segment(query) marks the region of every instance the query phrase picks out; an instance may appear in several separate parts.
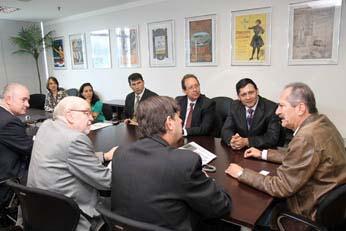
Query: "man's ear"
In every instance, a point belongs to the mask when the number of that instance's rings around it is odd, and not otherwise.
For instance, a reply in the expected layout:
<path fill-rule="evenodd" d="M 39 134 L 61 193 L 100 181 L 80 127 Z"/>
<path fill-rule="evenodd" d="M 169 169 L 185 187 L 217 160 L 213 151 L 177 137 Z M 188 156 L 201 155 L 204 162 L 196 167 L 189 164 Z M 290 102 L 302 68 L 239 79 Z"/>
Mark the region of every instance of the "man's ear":
<path fill-rule="evenodd" d="M 301 115 L 305 115 L 305 114 L 307 111 L 307 105 L 301 102 L 302 103 L 299 103 L 297 107 L 298 111 L 298 115 L 301 116 Z"/>
<path fill-rule="evenodd" d="M 67 121 L 69 124 L 73 124 L 73 120 L 74 122 L 73 117 L 73 116 L 71 112 L 72 111 L 68 111 L 65 113 L 65 117 Z"/>
<path fill-rule="evenodd" d="M 172 121 L 173 123 L 171 116 L 167 116 L 165 123 L 165 127 L 167 132 L 173 130 L 173 125 Z"/>

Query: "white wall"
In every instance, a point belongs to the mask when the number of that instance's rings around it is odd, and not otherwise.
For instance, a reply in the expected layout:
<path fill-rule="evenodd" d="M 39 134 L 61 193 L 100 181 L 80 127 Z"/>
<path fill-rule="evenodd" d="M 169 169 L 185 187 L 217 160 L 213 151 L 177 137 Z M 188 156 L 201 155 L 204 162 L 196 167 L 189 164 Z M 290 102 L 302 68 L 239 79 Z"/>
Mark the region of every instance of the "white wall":
<path fill-rule="evenodd" d="M 37 75 L 36 67 L 34 59 L 29 55 L 25 55 L 11 54 L 18 49 L 10 42 L 9 38 L 12 36 L 16 36 L 22 27 L 31 24 L 30 22 L 25 22 L 5 20 L 0 20 L 0 85 L 0 92 L 6 84 L 10 82 L 18 82 L 25 85 L 30 89 L 30 93 L 39 93 L 39 85 Z M 46 79 L 43 68 L 42 61 L 42 55 L 40 62 L 40 68 L 42 83 L 45 85 Z M 43 86 L 43 91 L 45 88 Z"/>
<path fill-rule="evenodd" d="M 345 2 L 343 3 L 339 55 L 338 65 L 287 66 L 288 28 L 288 4 L 294 1 L 262 1 L 250 0 L 246 1 L 238 0 L 216 0 L 212 1 L 204 0 L 177 0 L 173 1 L 160 1 L 156 3 L 129 9 L 124 9 L 117 11 L 94 16 L 80 17 L 73 20 L 65 20 L 47 23 L 46 30 L 55 30 L 57 36 L 65 36 L 65 46 L 67 70 L 53 70 L 50 58 L 50 73 L 58 78 L 64 88 L 78 87 L 84 82 L 91 82 L 96 90 L 102 93 L 103 99 L 111 99 L 124 98 L 130 90 L 127 83 L 127 76 L 133 72 L 139 72 L 143 74 L 147 87 L 159 94 L 174 96 L 181 94 L 180 79 L 185 73 L 194 73 L 199 77 L 201 84 L 201 89 L 207 96 L 212 97 L 225 95 L 236 98 L 235 85 L 238 80 L 245 77 L 250 77 L 257 83 L 263 96 L 276 101 L 283 86 L 290 82 L 301 81 L 310 85 L 316 94 L 317 104 L 320 112 L 327 114 L 336 125 L 344 137 L 346 137 L 346 124 L 344 120 L 346 116 L 346 92 L 345 88 L 346 84 L 345 72 L 346 68 L 346 32 L 344 28 L 346 21 Z M 231 66 L 230 49 L 230 10 L 238 10 L 256 8 L 261 7 L 272 7 L 272 33 L 271 66 Z M 217 53 L 218 67 L 185 67 L 184 52 L 184 17 L 195 16 L 217 13 Z M 72 70 L 68 41 L 69 34 L 86 32 L 87 36 L 87 50 L 90 51 L 90 44 L 88 34 L 91 30 L 110 29 L 113 67 L 107 70 L 96 70 L 92 68 L 89 51 L 88 56 L 88 70 Z M 147 23 L 169 19 L 175 19 L 176 67 L 156 68 L 149 68 L 148 52 Z M 140 29 L 140 38 L 141 68 L 129 69 L 118 68 L 115 64 L 115 50 L 114 29 L 118 26 L 134 25 L 138 24 Z"/>

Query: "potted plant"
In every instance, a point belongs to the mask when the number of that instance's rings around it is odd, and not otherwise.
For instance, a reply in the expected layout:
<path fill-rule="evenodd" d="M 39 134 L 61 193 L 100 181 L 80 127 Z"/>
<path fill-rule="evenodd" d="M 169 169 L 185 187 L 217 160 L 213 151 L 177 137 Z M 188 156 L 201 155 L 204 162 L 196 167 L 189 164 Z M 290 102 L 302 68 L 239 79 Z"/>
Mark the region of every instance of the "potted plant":
<path fill-rule="evenodd" d="M 15 54 L 30 54 L 34 58 L 36 66 L 38 77 L 40 93 L 42 94 L 41 78 L 39 68 L 38 59 L 45 46 L 45 48 L 48 48 L 52 46 L 52 35 L 53 31 L 48 32 L 42 39 L 42 35 L 41 30 L 38 25 L 34 24 L 33 24 L 26 27 L 22 27 L 22 28 L 18 33 L 18 35 L 10 38 L 10 40 L 20 49 L 12 53 Z"/>

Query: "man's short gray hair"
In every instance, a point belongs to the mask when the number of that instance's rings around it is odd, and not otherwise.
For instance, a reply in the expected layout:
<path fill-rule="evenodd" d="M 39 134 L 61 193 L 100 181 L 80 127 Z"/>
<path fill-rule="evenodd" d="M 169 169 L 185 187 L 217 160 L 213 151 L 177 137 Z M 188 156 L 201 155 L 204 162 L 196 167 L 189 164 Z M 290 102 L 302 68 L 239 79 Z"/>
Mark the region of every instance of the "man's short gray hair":
<path fill-rule="evenodd" d="M 14 92 L 18 87 L 25 88 L 27 89 L 27 87 L 21 84 L 17 83 L 10 83 L 6 85 L 5 86 L 1 95 L 0 96 L 1 99 L 5 98 L 5 96 L 12 96 Z"/>
<path fill-rule="evenodd" d="M 56 119 L 60 117 L 65 117 L 65 113 L 70 110 L 72 109 L 76 109 L 80 108 L 81 105 L 86 103 L 87 102 L 83 99 L 79 97 L 73 96 L 67 96 L 60 101 L 55 108 L 53 114 L 53 119 Z"/>
<path fill-rule="evenodd" d="M 290 104 L 294 107 L 298 105 L 299 103 L 303 102 L 308 107 L 309 113 L 317 113 L 318 111 L 316 107 L 316 103 L 313 91 L 311 89 L 309 86 L 303 83 L 299 82 L 294 82 L 296 83 L 291 83 L 285 86 L 285 89 L 290 88 L 291 88 L 291 92 L 287 99 Z"/>

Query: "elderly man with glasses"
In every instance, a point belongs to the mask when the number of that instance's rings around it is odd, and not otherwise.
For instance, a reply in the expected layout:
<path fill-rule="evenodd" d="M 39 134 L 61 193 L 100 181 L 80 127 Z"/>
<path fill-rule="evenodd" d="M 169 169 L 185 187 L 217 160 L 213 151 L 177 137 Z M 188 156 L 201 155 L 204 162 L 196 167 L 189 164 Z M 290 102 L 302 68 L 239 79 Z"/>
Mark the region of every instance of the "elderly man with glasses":
<path fill-rule="evenodd" d="M 75 200 L 83 212 L 76 230 L 89 230 L 91 225 L 89 221 L 100 214 L 94 209 L 97 202 L 98 190 L 106 190 L 110 189 L 111 179 L 111 170 L 102 165 L 103 160 L 108 161 L 112 159 L 115 147 L 108 152 L 104 153 L 95 153 L 91 142 L 87 135 L 90 130 L 90 126 L 93 119 L 89 104 L 82 98 L 70 96 L 63 99 L 56 107 L 54 111 L 53 118 L 45 121 L 40 127 L 35 139 L 29 168 L 28 179 L 28 186 L 49 190 L 63 194 Z"/>

